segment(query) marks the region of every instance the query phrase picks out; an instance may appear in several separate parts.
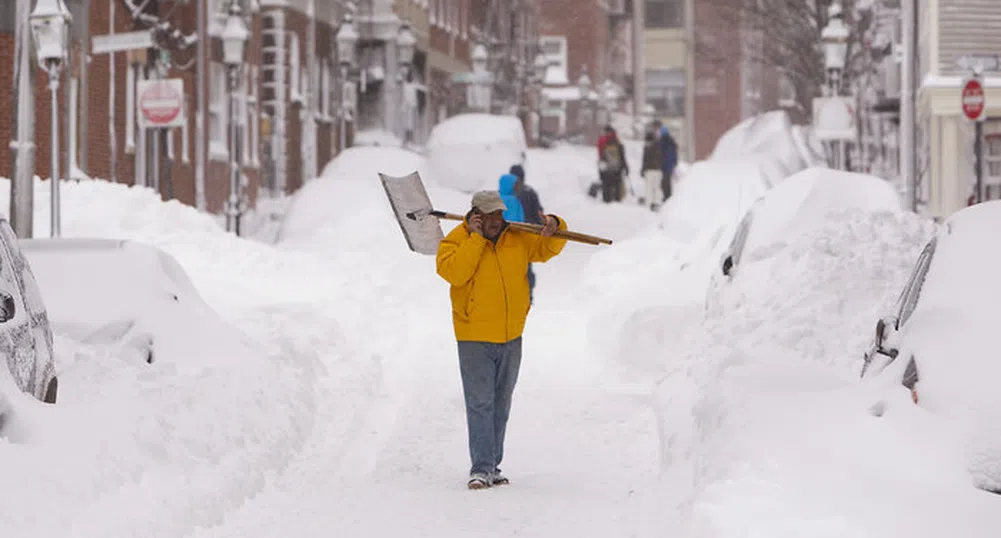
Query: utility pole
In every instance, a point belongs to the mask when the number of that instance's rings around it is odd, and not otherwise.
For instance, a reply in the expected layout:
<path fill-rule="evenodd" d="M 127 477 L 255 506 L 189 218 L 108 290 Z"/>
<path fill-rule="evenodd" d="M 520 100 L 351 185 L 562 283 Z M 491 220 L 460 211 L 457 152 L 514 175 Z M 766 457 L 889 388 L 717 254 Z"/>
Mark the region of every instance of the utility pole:
<path fill-rule="evenodd" d="M 35 81 L 35 67 L 31 61 L 31 39 L 29 25 L 29 15 L 32 9 L 31 0 L 17 0 L 15 30 L 14 85 L 14 118 L 15 136 L 11 143 L 13 169 L 10 198 L 10 214 L 12 229 L 19 238 L 31 238 L 33 234 L 33 180 L 35 172 L 35 113 L 34 85 Z"/>
<path fill-rule="evenodd" d="M 899 168 L 901 179 L 905 182 L 906 190 L 906 206 L 913 212 L 917 212 L 917 192 L 915 133 L 914 74 L 914 66 L 916 58 L 916 11 L 915 6 L 916 0 L 903 0 L 901 7 L 902 40 L 901 75 Z"/>

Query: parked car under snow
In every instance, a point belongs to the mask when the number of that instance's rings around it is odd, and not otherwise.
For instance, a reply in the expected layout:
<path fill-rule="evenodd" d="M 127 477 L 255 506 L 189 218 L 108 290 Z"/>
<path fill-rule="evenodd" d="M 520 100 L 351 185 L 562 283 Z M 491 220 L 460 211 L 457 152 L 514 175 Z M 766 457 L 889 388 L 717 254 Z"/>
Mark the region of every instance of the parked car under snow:
<path fill-rule="evenodd" d="M 154 246 L 133 241 L 95 238 L 59 238 L 22 240 L 22 249 L 34 269 L 52 320 L 53 329 L 82 343 L 116 347 L 120 353 L 141 362 L 152 363 L 160 357 L 178 353 L 188 355 L 198 352 L 203 340 L 213 338 L 212 327 L 223 323 L 199 295 L 182 266 L 169 254 Z"/>
<path fill-rule="evenodd" d="M 872 176 L 815 167 L 794 174 L 766 193 L 746 212 L 720 262 L 720 274 L 728 278 L 734 274 L 745 257 L 752 260 L 766 257 L 790 242 L 794 238 L 816 228 L 823 223 L 826 215 L 851 210 L 900 212 L 901 208 L 897 193 L 886 181 Z"/>
<path fill-rule="evenodd" d="M 1001 247 L 997 240 L 997 230 L 1001 229 L 1001 200 L 966 208 L 950 217 L 937 235 L 927 243 L 900 295 L 894 310 L 877 321 L 874 340 L 864 355 L 861 377 L 869 384 L 878 379 L 892 386 L 901 384 L 908 389 L 914 402 L 931 413 L 945 417 L 960 430 L 966 451 L 967 465 L 976 486 L 1001 494 L 1001 392 L 997 387 L 1001 364 L 997 358 L 997 342 L 994 338 L 1001 323 L 1001 282 L 996 271 L 1001 265 Z"/>
<path fill-rule="evenodd" d="M 58 380 L 54 368 L 53 340 L 47 312 L 31 268 L 20 247 L 20 243 L 7 221 L 0 218 L 0 302 L 0 352 L 6 359 L 7 368 L 17 388 L 46 403 L 56 403 L 58 389 Z"/>

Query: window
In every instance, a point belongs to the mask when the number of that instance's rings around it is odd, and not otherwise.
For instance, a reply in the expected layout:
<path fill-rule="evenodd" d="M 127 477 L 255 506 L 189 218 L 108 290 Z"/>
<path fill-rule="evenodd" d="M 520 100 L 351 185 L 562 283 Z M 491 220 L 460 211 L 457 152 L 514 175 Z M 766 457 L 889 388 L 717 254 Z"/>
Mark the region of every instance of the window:
<path fill-rule="evenodd" d="M 136 122 L 135 113 L 136 101 L 135 103 L 136 91 L 136 73 L 139 68 L 137 64 L 131 63 L 127 66 L 126 73 L 126 121 L 125 144 L 126 152 L 132 153 L 135 149 Z"/>
<path fill-rule="evenodd" d="M 899 299 L 900 308 L 896 326 L 898 330 L 905 324 L 915 309 L 920 297 L 921 291 L 937 246 L 937 241 L 933 238 L 925 247 L 918 260 L 911 277 Z"/>
<path fill-rule="evenodd" d="M 248 150 L 244 153 L 246 163 L 251 166 L 259 166 L 259 154 L 260 116 L 258 104 L 259 102 L 258 90 L 259 86 L 259 70 L 258 66 L 254 65 L 249 67 L 248 71 L 249 81 L 249 92 L 247 96 L 248 111 L 250 123 L 250 126 L 245 136 L 248 140 L 249 146 Z"/>
<path fill-rule="evenodd" d="M 1001 120 L 988 120 L 985 124 L 985 133 L 983 141 L 983 174 L 984 196 L 986 200 L 994 200 L 1001 199 Z"/>
<path fill-rule="evenodd" d="M 684 0 L 645 0 L 645 28 L 683 28 L 685 25 Z"/>
<path fill-rule="evenodd" d="M 224 160 L 228 157 L 227 132 L 227 75 L 225 66 L 220 63 L 212 62 L 210 68 L 211 77 L 210 81 L 209 124 L 209 152 L 211 157 L 217 160 Z"/>
<path fill-rule="evenodd" d="M 647 84 L 646 93 L 646 102 L 654 107 L 656 115 L 660 117 L 685 117 L 685 78 L 683 69 L 677 69 L 654 69 L 646 71 Z"/>
<path fill-rule="evenodd" d="M 331 108 L 334 78 L 333 74 L 334 68 L 331 60 L 321 60 L 321 68 L 320 81 L 318 91 L 318 102 L 319 120 L 328 122 L 332 121 L 332 106 Z"/>
<path fill-rule="evenodd" d="M 70 162 L 70 170 L 67 171 L 66 176 L 71 178 L 78 179 L 74 176 L 79 168 L 78 157 L 78 124 L 79 102 L 79 78 L 72 76 L 69 80 L 69 89 L 70 93 L 69 102 L 69 107 L 68 146 L 68 151 Z"/>
<path fill-rule="evenodd" d="M 779 106 L 785 108 L 794 108 L 797 103 L 797 95 L 795 86 L 791 78 L 788 74 L 782 74 L 779 80 Z"/>
<path fill-rule="evenodd" d="M 303 93 L 301 76 L 299 39 L 296 33 L 292 32 L 288 34 L 290 39 L 289 48 L 290 95 L 293 102 L 305 103 Z"/>
<path fill-rule="evenodd" d="M 567 58 L 567 38 L 564 36 L 542 36 L 540 39 L 543 52 L 548 61 L 550 66 L 547 70 L 544 83 L 547 85 L 562 85 L 569 84 Z"/>

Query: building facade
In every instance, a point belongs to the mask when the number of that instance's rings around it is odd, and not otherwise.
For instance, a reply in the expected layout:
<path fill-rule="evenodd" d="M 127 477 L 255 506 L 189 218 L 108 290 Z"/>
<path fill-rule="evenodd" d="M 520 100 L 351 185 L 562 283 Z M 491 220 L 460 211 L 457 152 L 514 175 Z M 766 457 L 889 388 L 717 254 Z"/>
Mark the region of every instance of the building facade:
<path fill-rule="evenodd" d="M 962 56 L 1001 54 L 1001 3 L 972 0 L 918 0 L 917 5 L 918 66 L 917 115 L 918 188 L 919 210 L 933 217 L 944 218 L 975 200 L 976 174 L 974 159 L 975 129 L 974 123 L 962 115 L 961 84 L 972 71 L 959 65 Z M 1001 199 L 1001 66 L 988 64 L 982 74 L 986 96 L 986 117 L 983 121 L 983 160 L 981 167 L 983 178 L 983 200 Z"/>
<path fill-rule="evenodd" d="M 635 49 L 634 10 L 635 2 L 628 0 L 596 1 L 549 0 L 539 3 L 539 37 L 542 55 L 549 63 L 542 81 L 542 99 L 540 105 L 542 136 L 553 139 L 570 139 L 589 144 L 596 142 L 602 125 L 612 123 L 615 115 L 634 115 L 632 103 L 636 58 Z"/>
<path fill-rule="evenodd" d="M 164 199 L 175 199 L 213 213 L 223 212 L 230 197 L 231 95 L 235 101 L 235 137 L 242 208 L 253 208 L 260 196 L 287 196 L 318 175 L 336 154 L 367 135 L 392 136 L 402 143 L 422 145 L 434 123 L 463 110 L 464 90 L 451 80 L 451 74 L 470 71 L 470 48 L 477 31 L 475 11 L 477 0 L 237 0 L 249 34 L 243 62 L 233 80 L 223 60 L 222 32 L 231 0 L 141 2 L 136 0 L 64 0 L 73 15 L 71 58 L 63 71 L 60 98 L 61 176 L 65 179 L 98 178 L 157 189 Z M 183 126 L 169 129 L 142 129 L 139 120 L 139 86 L 149 79 L 179 79 L 183 88 Z M 38 176 L 49 177 L 49 105 L 46 76 L 32 59 L 34 146 L 34 170 Z M 14 88 L 15 3 L 0 3 L 0 84 Z M 17 105 L 13 92 L 0 92 L 0 136 L 11 142 Z M 347 23 L 354 29 L 350 68 L 343 64 L 337 35 Z M 400 62 L 400 41 L 407 28 L 415 39 L 412 61 Z M 0 176 L 12 176 L 12 152 L 0 152 Z"/>

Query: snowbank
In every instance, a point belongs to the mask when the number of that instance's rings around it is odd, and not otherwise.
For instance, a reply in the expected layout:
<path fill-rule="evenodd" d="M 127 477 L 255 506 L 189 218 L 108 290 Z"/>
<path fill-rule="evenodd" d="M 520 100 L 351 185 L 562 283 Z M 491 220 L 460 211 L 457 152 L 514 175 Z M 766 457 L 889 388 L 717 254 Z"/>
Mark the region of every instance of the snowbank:
<path fill-rule="evenodd" d="M 522 124 L 516 117 L 484 114 L 462 114 L 450 118 L 436 125 L 432 130 L 427 144 L 430 176 L 438 185 L 469 193 L 482 189 L 496 189 L 499 177 L 508 171 L 511 165 L 523 162 L 527 148 Z"/>
<path fill-rule="evenodd" d="M 191 361 L 198 363 L 209 360 L 213 355 L 234 356 L 245 352 L 242 335 L 207 305 L 194 287 L 185 271 L 172 256 L 160 249 L 140 243 L 107 239 L 64 239 L 36 239 L 23 241 L 22 247 L 39 283 L 54 329 L 86 343 L 121 345 L 121 351 L 141 362 L 164 361 L 176 364 Z"/>
<path fill-rule="evenodd" d="M 871 336 L 873 319 L 893 304 L 934 224 L 908 213 L 854 210 L 829 214 L 821 225 L 794 238 L 766 264 L 752 261 L 733 283 L 740 297 L 724 313 L 709 313 L 671 349 L 657 351 L 668 368 L 657 393 L 666 473 L 681 484 L 696 484 L 692 500 L 679 508 L 692 518 L 694 536 L 731 536 L 748 527 L 770 536 L 880 535 L 940 535 L 944 523 L 963 526 L 963 517 L 976 511 L 980 522 L 994 506 L 984 503 L 962 478 L 958 448 L 945 433 L 949 426 L 911 409 L 889 421 L 879 422 L 867 413 L 873 401 L 857 384 L 861 355 Z M 914 512 L 916 519 L 901 520 L 894 515 L 913 509 L 911 503 L 925 507 Z"/>
<path fill-rule="evenodd" d="M 888 182 L 877 177 L 817 167 L 813 167 L 792 175 L 766 193 L 753 210 L 753 221 L 748 233 L 743 251 L 745 257 L 754 258 L 758 249 L 768 246 L 772 249 L 779 248 L 790 241 L 798 234 L 806 233 L 824 224 L 830 213 L 855 209 L 870 212 L 885 212 L 897 213 L 901 211 L 900 201 L 896 191 Z"/>
<path fill-rule="evenodd" d="M 823 154 L 816 152 L 809 132 L 795 127 L 785 111 L 771 111 L 745 120 L 729 130 L 720 138 L 710 157 L 711 160 L 746 160 L 754 161 L 760 169 L 769 185 L 775 185 L 785 178 L 805 168 L 824 164 Z"/>
<path fill-rule="evenodd" d="M 111 272 L 94 287 L 133 284 L 147 292 L 134 298 L 87 294 L 89 290 L 43 285 L 42 294 L 69 318 L 87 315 L 87 309 L 65 307 L 79 299 L 90 301 L 95 316 L 126 307 L 159 315 L 153 321 L 174 340 L 162 343 L 163 358 L 150 365 L 120 353 L 117 347 L 81 342 L 68 333 L 56 331 L 55 347 L 60 385 L 59 403 L 52 407 L 37 406 L 23 417 L 30 428 L 5 429 L 6 439 L 0 441 L 0 472 L 8 486 L 0 488 L 0 501 L 6 509 L 0 520 L 0 536 L 118 536 L 144 534 L 154 527 L 159 535 L 186 535 L 199 526 L 210 526 L 267 484 L 304 442 L 314 420 L 316 383 L 329 366 L 337 377 L 357 377 L 363 368 L 341 358 L 343 350 L 335 320 L 273 309 L 276 304 L 310 303 L 332 294 L 325 267 L 311 258 L 235 237 L 222 231 L 213 218 L 176 202 L 161 202 L 153 191 L 98 181 L 62 184 L 63 236 L 126 239 L 152 244 L 173 256 L 191 277 L 191 285 L 234 326 L 209 326 L 211 311 L 189 319 L 191 302 L 179 304 L 173 313 L 154 292 L 159 284 L 152 259 L 130 260 L 138 272 L 116 282 Z M 47 234 L 48 182 L 35 182 L 35 232 L 43 237 Z M 79 275 L 115 271 L 96 258 L 82 257 Z M 0 180 L 0 203 L 5 204 L 10 183 Z M 172 278 L 175 291 L 189 289 Z M 86 287 L 89 281 L 81 279 L 74 286 Z M 285 320 L 298 315 L 295 325 Z"/>
<path fill-rule="evenodd" d="M 395 176 L 404 176 L 418 170 L 427 188 L 431 182 L 424 158 L 413 152 L 396 148 L 354 147 L 345 151 L 326 166 L 320 177 L 299 189 L 292 198 L 278 234 L 279 241 L 309 241 L 312 234 L 324 227 L 336 224 L 341 226 L 344 233 L 352 235 L 351 228 L 361 226 L 394 229 L 399 236 L 399 231 L 378 174 L 382 173 Z M 387 217 L 371 221 L 361 221 L 356 217 L 359 213 L 384 213 Z"/>

